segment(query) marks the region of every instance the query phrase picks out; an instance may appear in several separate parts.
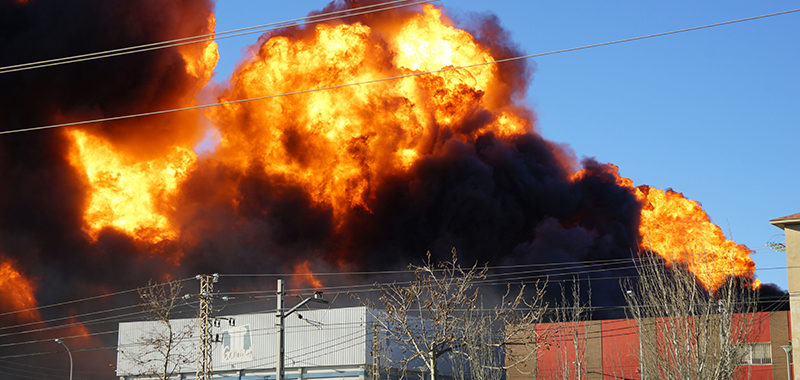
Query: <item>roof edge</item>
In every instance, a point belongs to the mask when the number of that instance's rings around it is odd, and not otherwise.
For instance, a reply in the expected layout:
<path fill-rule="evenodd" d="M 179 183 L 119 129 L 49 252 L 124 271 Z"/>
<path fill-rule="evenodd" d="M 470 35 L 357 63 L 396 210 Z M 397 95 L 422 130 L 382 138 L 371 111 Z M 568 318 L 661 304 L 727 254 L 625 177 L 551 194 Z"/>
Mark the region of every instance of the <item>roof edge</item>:
<path fill-rule="evenodd" d="M 783 228 L 787 225 L 796 224 L 800 223 L 800 213 L 797 213 L 789 215 L 783 217 L 777 218 L 770 220 L 770 223 L 778 227 Z"/>

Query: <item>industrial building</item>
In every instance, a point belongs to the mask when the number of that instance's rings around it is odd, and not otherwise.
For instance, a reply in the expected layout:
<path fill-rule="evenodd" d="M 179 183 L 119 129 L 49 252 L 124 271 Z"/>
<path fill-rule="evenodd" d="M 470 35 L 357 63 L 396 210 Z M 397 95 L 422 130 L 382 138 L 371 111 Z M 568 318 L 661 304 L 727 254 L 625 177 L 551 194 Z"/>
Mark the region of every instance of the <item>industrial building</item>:
<path fill-rule="evenodd" d="M 300 311 L 285 319 L 285 379 L 361 380 L 375 377 L 379 370 L 382 378 L 396 378 L 396 371 L 391 364 L 391 359 L 403 353 L 391 350 L 384 333 L 376 328 L 374 316 L 366 307 L 341 308 Z M 212 357 L 213 378 L 220 380 L 275 380 L 276 356 L 276 316 L 273 312 L 227 316 L 215 319 L 212 329 L 213 344 Z M 118 335 L 117 376 L 123 380 L 153 379 L 164 365 L 164 353 L 154 348 L 149 339 L 164 334 L 165 325 L 158 321 L 120 323 Z M 187 331 L 171 353 L 170 365 L 174 365 L 174 379 L 194 379 L 198 340 L 196 319 L 177 319 L 170 321 L 174 334 Z"/>
<path fill-rule="evenodd" d="M 391 341 L 377 324 L 372 311 L 364 306 L 304 311 L 285 320 L 285 379 L 357 380 L 378 379 L 396 380 L 400 377 L 398 369 L 392 366 L 401 358 L 402 350 L 392 349 Z M 548 340 L 530 360 L 506 372 L 507 380 L 553 379 L 576 378 L 575 351 L 570 335 L 574 329 L 580 337 L 580 350 L 584 351 L 580 367 L 581 379 L 641 379 L 639 363 L 639 329 L 634 319 L 616 319 L 578 322 L 566 327 L 561 323 L 541 323 L 536 326 Z M 213 378 L 223 380 L 275 380 L 276 316 L 271 312 L 228 316 L 216 319 L 212 333 L 215 342 L 212 351 Z M 787 357 L 782 347 L 791 341 L 789 311 L 780 311 L 755 313 L 752 338 L 747 344 L 750 348 L 749 354 L 742 360 L 738 379 L 787 379 Z M 117 363 L 117 374 L 121 380 L 153 379 L 164 363 L 164 355 L 147 342 L 163 333 L 164 325 L 157 322 L 129 322 L 120 324 Z M 176 344 L 170 360 L 175 367 L 173 379 L 194 379 L 198 337 L 196 319 L 177 319 L 171 321 L 173 331 L 179 335 L 181 331 L 190 332 Z M 439 369 L 443 379 L 452 379 L 452 371 L 446 362 L 440 362 Z M 514 352 L 524 347 L 510 346 L 512 356 L 523 357 L 526 353 Z M 412 370 L 406 377 L 412 379 L 425 378 Z"/>

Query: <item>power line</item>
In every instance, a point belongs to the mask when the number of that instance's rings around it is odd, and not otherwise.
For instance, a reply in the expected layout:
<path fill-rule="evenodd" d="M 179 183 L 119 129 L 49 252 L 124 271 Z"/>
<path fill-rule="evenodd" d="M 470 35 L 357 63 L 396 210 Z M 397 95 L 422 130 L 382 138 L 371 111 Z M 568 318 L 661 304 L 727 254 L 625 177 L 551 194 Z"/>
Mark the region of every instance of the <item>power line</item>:
<path fill-rule="evenodd" d="M 335 11 L 294 19 L 219 32 L 192 36 L 170 40 L 101 51 L 90 53 L 57 58 L 0 67 L 0 74 L 41 68 L 72 63 L 88 61 L 161 49 L 222 39 L 264 32 L 286 28 L 318 23 L 361 15 L 434 2 L 439 0 L 428 0 L 412 2 L 408 0 L 395 0 L 382 3 Z M 406 3 L 398 5 L 376 9 L 371 9 L 398 3 Z M 372 10 L 356 12 L 365 9 Z"/>
<path fill-rule="evenodd" d="M 107 313 L 143 306 L 143 303 L 125 306 L 115 308 L 102 310 L 75 315 L 73 315 L 45 320 L 39 320 L 31 322 L 22 323 L 14 325 L 4 326 L 0 327 L 0 331 L 35 325 L 44 324 L 52 322 L 74 319 L 81 317 L 87 316 Z"/>
<path fill-rule="evenodd" d="M 324 272 L 316 273 L 312 272 L 298 273 L 262 273 L 220 274 L 220 277 L 266 277 L 307 276 L 311 275 L 316 276 L 330 276 L 353 275 L 377 275 L 414 273 L 414 269 L 406 269 L 404 270 L 368 271 L 334 272 Z M 509 269 L 531 267 L 536 267 L 560 265 L 579 265 L 603 263 L 607 264 L 621 262 L 629 262 L 632 260 L 640 260 L 637 258 L 622 258 L 618 259 L 604 259 L 580 261 L 522 264 L 494 266 L 486 266 L 488 270 L 501 269 Z"/>
<path fill-rule="evenodd" d="M 595 260 L 586 265 L 580 265 L 581 262 L 571 262 L 576 265 L 554 267 L 542 269 L 487 274 L 484 280 L 474 281 L 478 285 L 490 285 L 524 283 L 531 283 L 535 280 L 545 279 L 549 283 L 556 283 L 574 281 L 562 277 L 584 275 L 592 273 L 627 270 L 637 268 L 635 262 L 642 259 L 631 258 L 627 259 Z M 101 314 L 128 309 L 142 304 L 132 305 L 86 313 L 75 316 L 64 317 L 3 327 L 0 330 L 29 326 L 71 319 L 77 319 L 70 323 L 27 330 L 0 334 L 1 337 L 80 326 L 87 326 L 92 324 L 112 322 L 124 318 L 144 314 L 145 310 L 85 320 L 77 320 L 78 317 Z M 297 292 L 319 290 L 345 290 L 341 293 L 353 294 L 378 291 L 387 286 L 401 286 L 411 281 L 340 285 L 317 288 L 307 288 L 293 289 L 288 291 Z M 637 275 L 613 276 L 577 278 L 578 281 L 616 280 L 641 277 Z M 230 292 L 219 292 L 218 295 L 246 295 L 272 293 L 274 289 Z M 547 264 L 532 264 L 491 267 L 487 268 L 521 268 L 535 266 L 554 266 L 562 263 L 551 263 Z M 769 267 L 756 270 L 769 270 L 784 269 L 789 267 Z M 611 263 L 619 264 L 632 263 L 629 265 L 607 267 Z M 730 273 L 726 270 L 713 271 L 719 273 Z M 712 273 L 707 270 L 699 273 Z M 230 303 L 231 306 L 242 303 Z M 271 295 L 262 298 L 267 298 L 275 296 Z M 247 303 L 256 301 L 244 301 Z"/>
<path fill-rule="evenodd" d="M 111 331 L 106 331 L 84 334 L 58 337 L 60 338 L 65 340 L 81 338 L 111 334 L 118 333 L 118 330 L 109 330 Z M 54 340 L 51 338 L 45 338 L 47 339 L 42 339 L 25 341 L 9 343 L 4 343 L 0 344 L 0 347 L 9 347 L 23 345 L 39 343 L 46 342 L 51 342 Z"/>
<path fill-rule="evenodd" d="M 63 123 L 0 131 L 0 135 L 51 129 L 121 120 L 215 107 L 268 99 L 350 87 L 416 77 L 495 64 L 503 63 L 588 49 L 619 44 L 711 28 L 783 15 L 800 12 L 800 8 L 784 11 L 693 27 L 599 43 L 584 45 L 576 47 L 518 56 L 460 66 L 453 66 L 441 69 L 394 76 L 336 85 L 241 99 L 177 108 L 153 111 Z"/>
<path fill-rule="evenodd" d="M 332 276 L 342 276 L 361 275 L 372 276 L 392 274 L 407 274 L 414 273 L 415 269 L 406 269 L 404 270 L 366 271 L 332 272 L 310 272 L 288 273 L 238 273 L 220 274 L 220 277 L 276 277 L 313 276 L 317 277 Z M 548 267 L 561 265 L 561 267 L 545 269 L 543 270 L 554 270 L 575 267 L 583 267 L 601 265 L 608 265 L 618 263 L 635 262 L 643 260 L 641 258 L 631 257 L 632 258 L 603 259 L 580 261 L 572 261 L 541 263 L 489 266 L 484 266 L 489 270 L 526 268 L 533 267 Z M 767 268 L 755 268 L 754 271 L 780 269 L 785 269 L 789 267 L 771 267 Z M 709 273 L 720 272 L 716 270 L 712 272 L 704 271 L 699 271 L 702 273 Z M 434 271 L 442 271 L 439 269 L 434 269 Z M 681 260 L 675 260 L 674 261 L 681 262 Z M 485 267 L 478 267 L 481 269 Z M 502 275 L 503 273 L 495 275 Z"/>
<path fill-rule="evenodd" d="M 22 309 L 0 313 L 0 317 L 7 315 L 21 313 L 29 311 L 39 310 L 82 302 L 106 298 L 138 291 L 145 287 L 136 287 L 138 288 L 129 289 L 110 293 L 87 297 L 66 301 L 46 305 Z M 161 283 L 155 285 L 161 285 L 173 282 L 181 282 L 195 279 L 192 277 L 188 278 Z"/>
<path fill-rule="evenodd" d="M 76 352 L 89 351 L 127 347 L 141 346 L 146 344 L 140 342 L 130 343 L 130 344 L 99 347 L 76 350 Z M 37 352 L 21 354 L 0 356 L 0 360 L 24 357 L 45 355 L 57 353 L 60 351 L 49 351 L 47 352 Z M 355 322 L 346 322 L 326 324 L 326 327 L 360 325 L 364 323 L 362 320 Z M 267 331 L 272 330 L 271 326 L 252 330 L 252 332 L 261 331 L 267 332 L 255 334 L 252 336 L 267 336 L 271 334 Z M 594 309 L 626 309 L 631 306 L 623 305 L 624 306 L 592 307 Z M 633 328 L 629 326 L 626 326 L 617 328 L 605 330 L 601 332 L 592 332 L 603 334 L 608 332 Z M 325 342 L 323 343 L 331 343 L 359 332 L 361 330 L 344 335 Z M 768 317 L 768 313 L 775 310 L 777 307 L 777 302 L 768 309 L 761 313 L 767 313 L 767 316 L 762 316 L 762 320 Z M 360 336 L 346 341 L 337 343 L 327 347 L 330 348 L 362 338 Z M 309 355 L 322 349 L 317 349 L 311 352 L 301 353 L 297 358 Z M 264 358 L 253 359 L 249 362 L 254 362 L 271 359 L 269 356 Z M 18 345 L 31 343 L 35 342 L 21 342 L 14 344 L 3 345 L 5 346 Z M 288 328 L 310 328 L 312 326 L 289 326 Z M 788 299 L 788 295 L 782 295 L 784 296 L 770 297 L 779 299 L 784 298 Z M 543 324 L 554 325 L 559 322 L 543 322 Z M 626 320 L 633 321 L 636 319 L 615 319 L 614 321 Z M 296 349 L 289 352 L 296 352 L 302 350 L 302 349 Z M 118 330 L 105 332 L 104 333 L 118 332 Z M 338 329 L 350 329 L 347 327 L 341 327 Z M 609 335 L 601 335 L 604 337 L 612 337 Z M 639 305 L 641 307 L 647 305 Z M 92 335 L 99 335 L 100 333 Z"/>
<path fill-rule="evenodd" d="M 261 274 L 257 273 L 245 274 L 221 274 L 220 277 L 269 277 L 292 276 L 305 276 L 309 275 L 320 276 L 355 275 L 375 275 L 394 274 L 413 273 L 413 270 L 396 270 L 392 271 L 371 271 L 349 272 L 303 273 L 265 273 Z M 0 313 L 0 317 L 6 315 L 15 314 L 61 306 L 120 295 L 139 291 L 146 287 L 139 287 L 116 292 L 81 298 L 40 306 L 22 309 Z M 624 258 L 626 259 L 612 259 L 580 261 L 526 264 L 516 265 L 494 266 L 487 266 L 488 269 L 508 269 L 528 267 L 550 266 L 559 265 L 573 265 L 588 264 L 625 262 L 638 259 Z M 133 307 L 136 305 L 132 305 L 113 309 L 109 309 L 83 314 L 80 315 L 97 314 L 104 312 Z M 174 281 L 183 282 L 195 279 L 195 276 Z M 21 326 L 22 325 L 0 327 L 0 330 Z M 154 284 L 158 286 L 170 283 L 169 282 Z M 33 325 L 42 321 L 28 323 Z M 235 293 L 221 293 L 224 294 L 237 294 Z"/>
<path fill-rule="evenodd" d="M 629 262 L 634 263 L 642 259 L 633 257 L 632 258 L 604 259 L 581 261 L 573 261 L 525 264 L 490 266 L 485 267 L 490 270 L 527 268 L 532 267 L 555 267 L 541 270 L 549 271 L 601 265 L 606 265 Z M 278 277 L 307 276 L 311 275 L 316 276 L 380 275 L 393 274 L 407 274 L 414 273 L 413 268 L 403 270 L 333 272 L 324 272 L 316 273 L 312 272 L 300 273 L 262 273 L 220 274 L 220 277 Z M 0 316 L 15 314 L 61 306 L 116 296 L 139 291 L 145 287 L 138 287 L 111 293 L 96 295 L 45 305 L 0 313 Z M 76 317 L 131 308 L 138 305 L 131 305 L 86 313 L 71 317 Z M 777 270 L 795 268 L 795 266 L 781 266 L 777 267 L 755 268 L 755 271 Z M 0 327 L 1 330 L 44 322 L 40 321 L 17 325 Z M 224 292 L 219 294 L 229 295 L 248 294 L 247 290 L 242 292 Z M 316 290 L 311 288 L 303 288 L 299 289 L 293 289 L 290 291 L 311 291 Z M 488 276 L 496 276 L 513 274 L 518 272 L 509 272 L 507 273 L 491 274 Z M 195 276 L 174 281 L 181 282 L 195 279 Z M 47 321 L 68 319 L 69 317 L 53 319 Z M 168 284 L 169 282 L 156 284 L 156 286 Z M 710 272 L 704 271 L 700 273 L 713 273 L 721 271 Z M 323 286 L 322 290 L 332 288 Z M 371 287 L 374 284 L 363 284 Z"/>

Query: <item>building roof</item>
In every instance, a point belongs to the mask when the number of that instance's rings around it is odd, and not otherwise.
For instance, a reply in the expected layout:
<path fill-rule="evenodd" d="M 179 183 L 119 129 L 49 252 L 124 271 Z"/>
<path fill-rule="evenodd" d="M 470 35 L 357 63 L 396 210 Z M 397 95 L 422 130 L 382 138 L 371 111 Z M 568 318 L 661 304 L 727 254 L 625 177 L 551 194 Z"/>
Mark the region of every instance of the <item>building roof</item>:
<path fill-rule="evenodd" d="M 786 225 L 800 223 L 800 213 L 797 213 L 789 215 L 783 217 L 777 218 L 770 220 L 770 223 L 778 227 L 782 228 Z"/>

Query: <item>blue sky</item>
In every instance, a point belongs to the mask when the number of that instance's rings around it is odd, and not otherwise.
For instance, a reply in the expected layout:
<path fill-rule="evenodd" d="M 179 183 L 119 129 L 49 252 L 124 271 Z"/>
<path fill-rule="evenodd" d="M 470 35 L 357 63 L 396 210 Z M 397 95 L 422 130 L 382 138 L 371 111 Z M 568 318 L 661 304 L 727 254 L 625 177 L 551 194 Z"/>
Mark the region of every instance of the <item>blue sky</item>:
<path fill-rule="evenodd" d="M 621 174 L 640 184 L 673 189 L 700 203 L 727 236 L 756 250 L 757 277 L 787 288 L 785 256 L 764 246 L 768 240 L 783 241 L 783 232 L 769 224 L 769 219 L 799 212 L 800 175 L 796 166 L 800 124 L 800 14 L 793 14 L 619 45 L 536 58 L 534 64 L 536 69 L 526 102 L 538 115 L 538 131 L 550 140 L 569 144 L 578 157 L 591 157 L 620 166 Z M 452 19 L 467 21 L 472 13 L 494 13 L 523 53 L 537 53 L 799 8 L 800 1 L 682 1 L 660 2 L 624 1 L 539 2 L 463 0 L 438 2 Z M 300 18 L 323 7 L 328 1 L 277 2 L 260 0 L 219 0 L 216 6 L 217 31 Z M 223 84 L 257 35 L 219 40 L 220 59 L 214 79 Z"/>

